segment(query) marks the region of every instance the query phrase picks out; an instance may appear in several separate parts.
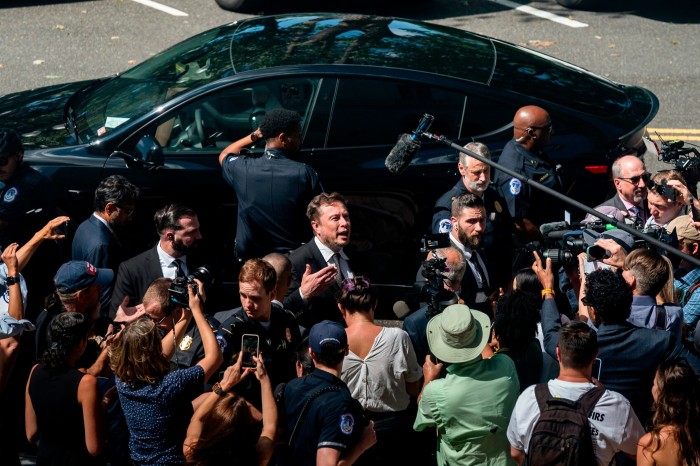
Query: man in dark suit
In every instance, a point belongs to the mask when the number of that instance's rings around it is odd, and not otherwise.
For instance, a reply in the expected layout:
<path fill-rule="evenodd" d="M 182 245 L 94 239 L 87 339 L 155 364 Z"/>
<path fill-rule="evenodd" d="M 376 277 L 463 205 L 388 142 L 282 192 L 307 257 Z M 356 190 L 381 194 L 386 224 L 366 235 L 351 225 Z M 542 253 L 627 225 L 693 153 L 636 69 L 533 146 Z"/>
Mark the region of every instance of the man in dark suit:
<path fill-rule="evenodd" d="M 122 263 L 119 267 L 111 301 L 110 317 L 114 318 L 118 307 L 128 298 L 127 304 L 134 305 L 140 302 L 150 284 L 157 278 L 165 277 L 173 279 L 180 276 L 187 276 L 190 272 L 187 261 L 188 254 L 193 252 L 202 238 L 198 218 L 195 211 L 187 207 L 175 203 L 164 207 L 155 213 L 154 220 L 160 239 L 156 246 Z"/>
<path fill-rule="evenodd" d="M 647 194 L 648 173 L 646 171 L 645 166 L 641 159 L 634 155 L 624 155 L 615 160 L 612 166 L 612 171 L 613 181 L 617 192 L 616 195 L 596 207 L 610 206 L 619 210 L 623 216 L 630 219 L 632 223 L 639 223 L 642 227 L 649 217 L 649 211 L 646 200 Z"/>
<path fill-rule="evenodd" d="M 651 419 L 651 410 L 653 403 L 651 392 L 656 369 L 661 362 L 685 357 L 700 379 L 700 360 L 688 351 L 678 339 L 669 331 L 637 327 L 627 321 L 630 315 L 632 302 L 632 291 L 622 276 L 610 270 L 596 270 L 588 275 L 586 284 L 584 304 L 591 319 L 598 329 L 597 337 L 599 346 L 600 372 L 599 380 L 607 388 L 618 392 L 628 399 L 635 412 L 644 425 Z M 547 267 L 542 266 L 538 257 L 533 267 L 543 285 L 542 325 L 545 349 L 551 356 L 555 357 L 558 343 L 558 330 L 561 325 L 560 316 L 553 298 L 553 294 L 554 276 L 550 273 L 551 261 L 547 259 Z"/>
<path fill-rule="evenodd" d="M 327 319 L 343 323 L 342 317 L 335 301 L 335 295 L 344 279 L 354 277 L 349 260 L 343 249 L 349 243 L 351 231 L 350 219 L 345 199 L 338 193 L 321 193 L 312 199 L 307 209 L 307 214 L 314 232 L 314 239 L 290 253 L 292 265 L 292 283 L 285 299 L 285 307 L 296 315 L 300 325 L 309 328 L 314 324 Z"/>
<path fill-rule="evenodd" d="M 492 318 L 493 314 L 489 297 L 492 289 L 490 274 L 486 263 L 480 253 L 486 229 L 486 213 L 483 199 L 472 194 L 463 194 L 453 199 L 452 210 L 450 239 L 453 245 L 463 253 L 467 266 L 461 284 L 460 297 L 468 307 L 485 313 Z"/>
<path fill-rule="evenodd" d="M 125 250 L 116 235 L 115 230 L 130 221 L 137 201 L 140 195 L 139 188 L 120 175 L 113 175 L 100 182 L 95 191 L 94 198 L 94 204 L 95 210 L 91 216 L 80 224 L 76 231 L 72 244 L 72 260 L 89 262 L 98 268 L 108 268 L 115 271 L 125 257 Z M 113 282 L 103 287 L 100 297 L 101 312 L 104 317 L 108 314 Z"/>

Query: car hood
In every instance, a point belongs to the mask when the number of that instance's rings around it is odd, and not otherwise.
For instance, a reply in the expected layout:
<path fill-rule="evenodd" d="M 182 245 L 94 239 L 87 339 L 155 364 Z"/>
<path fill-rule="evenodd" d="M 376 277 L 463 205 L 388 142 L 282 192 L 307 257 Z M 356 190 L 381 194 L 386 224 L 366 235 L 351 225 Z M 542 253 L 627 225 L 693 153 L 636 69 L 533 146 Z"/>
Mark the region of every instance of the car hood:
<path fill-rule="evenodd" d="M 9 94 L 0 97 L 0 127 L 11 127 L 21 134 L 25 150 L 63 146 L 73 144 L 74 140 L 65 128 L 64 107 L 69 98 L 78 91 L 92 84 L 98 80 L 87 80 L 35 89 Z"/>

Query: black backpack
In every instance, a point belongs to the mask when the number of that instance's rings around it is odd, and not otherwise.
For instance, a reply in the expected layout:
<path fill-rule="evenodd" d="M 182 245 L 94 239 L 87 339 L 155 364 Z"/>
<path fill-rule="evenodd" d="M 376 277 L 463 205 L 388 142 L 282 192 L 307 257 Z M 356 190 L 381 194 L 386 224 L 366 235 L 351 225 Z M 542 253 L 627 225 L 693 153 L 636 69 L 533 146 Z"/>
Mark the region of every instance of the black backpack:
<path fill-rule="evenodd" d="M 594 453 L 588 419 L 598 401 L 605 391 L 603 387 L 595 387 L 584 394 L 576 401 L 560 398 L 553 398 L 546 383 L 535 385 L 535 394 L 540 410 L 540 416 L 535 425 L 529 442 L 525 464 L 533 466 L 564 465 L 582 465 L 589 466 L 597 464 Z"/>

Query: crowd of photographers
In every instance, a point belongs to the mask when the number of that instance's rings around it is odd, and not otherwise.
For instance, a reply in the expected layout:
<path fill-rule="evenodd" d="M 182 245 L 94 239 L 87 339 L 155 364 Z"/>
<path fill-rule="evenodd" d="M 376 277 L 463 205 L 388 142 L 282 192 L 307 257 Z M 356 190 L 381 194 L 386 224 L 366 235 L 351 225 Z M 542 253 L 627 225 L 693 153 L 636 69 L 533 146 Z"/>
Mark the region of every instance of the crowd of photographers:
<path fill-rule="evenodd" d="M 95 193 L 95 212 L 74 231 L 69 259 L 62 264 L 44 260 L 66 236 L 67 219 L 49 204 L 31 235 L 16 207 L 48 194 L 42 181 L 24 165 L 18 135 L 3 129 L 0 135 L 2 252 L 0 318 L 0 464 L 19 465 L 20 437 L 37 444 L 37 464 L 324 464 L 383 464 L 390 461 L 448 464 L 540 464 L 566 464 L 560 459 L 542 460 L 538 419 L 546 410 L 547 396 L 575 400 L 591 392 L 588 431 L 596 464 L 651 464 L 663 457 L 675 464 L 700 465 L 700 433 L 692 420 L 699 416 L 700 338 L 700 203 L 679 169 L 650 174 L 634 150 L 622 155 L 611 165 L 615 194 L 597 208 L 604 218 L 589 215 L 575 226 L 558 222 L 564 210 L 537 190 L 498 170 L 466 153 L 460 153 L 458 183 L 435 202 L 431 239 L 415 285 L 421 293 L 394 306 L 404 329 L 383 327 L 374 321 L 378 300 L 369 269 L 351 253 L 351 221 L 346 200 L 337 192 L 293 201 L 305 205 L 307 219 L 295 219 L 314 235 L 287 253 L 267 244 L 238 268 L 239 308 L 213 282 L 214 273 L 196 248 L 202 238 L 196 210 L 177 204 L 164 206 L 153 217 L 159 241 L 146 251 L 135 251 L 120 235 L 138 206 L 141 190 L 119 175 L 101 181 Z M 529 106 L 516 112 L 513 137 L 498 160 L 506 167 L 554 189 L 562 190 L 557 171 L 544 152 L 554 127 L 545 109 Z M 273 166 L 300 146 L 299 118 L 284 113 L 241 141 L 237 150 L 264 137 L 271 153 L 264 165 Z M 292 193 L 298 169 L 290 160 L 282 166 L 295 178 L 269 177 L 267 190 L 285 183 Z M 52 273 L 51 283 L 40 273 L 23 273 L 32 256 Z M 221 152 L 225 172 L 241 164 L 238 153 Z M 489 161 L 491 153 L 484 144 L 470 143 L 465 148 Z M 638 237 L 613 226 L 624 224 L 647 235 Z M 255 238 L 255 215 L 246 217 L 248 232 Z M 53 289 L 41 307 L 36 304 L 48 285 Z M 664 248 L 644 240 L 646 236 L 662 241 Z M 274 213 L 275 196 L 265 197 Z"/>

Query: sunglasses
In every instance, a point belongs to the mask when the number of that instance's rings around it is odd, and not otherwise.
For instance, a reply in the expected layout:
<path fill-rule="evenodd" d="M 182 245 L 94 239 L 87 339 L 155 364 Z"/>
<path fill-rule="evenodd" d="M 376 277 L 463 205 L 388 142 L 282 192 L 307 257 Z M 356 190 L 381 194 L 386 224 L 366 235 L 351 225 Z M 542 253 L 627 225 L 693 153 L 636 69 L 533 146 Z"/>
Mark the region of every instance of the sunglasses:
<path fill-rule="evenodd" d="M 621 177 L 617 178 L 626 181 L 634 185 L 638 185 L 642 179 L 643 181 L 644 179 L 645 184 L 649 184 L 650 177 L 650 173 L 644 173 L 644 174 L 637 176 L 627 178 Z"/>

